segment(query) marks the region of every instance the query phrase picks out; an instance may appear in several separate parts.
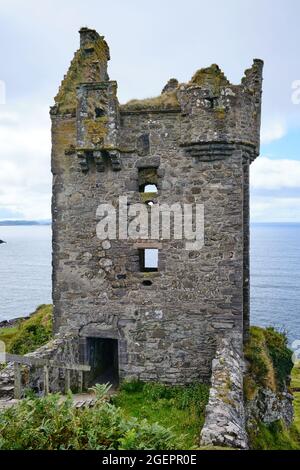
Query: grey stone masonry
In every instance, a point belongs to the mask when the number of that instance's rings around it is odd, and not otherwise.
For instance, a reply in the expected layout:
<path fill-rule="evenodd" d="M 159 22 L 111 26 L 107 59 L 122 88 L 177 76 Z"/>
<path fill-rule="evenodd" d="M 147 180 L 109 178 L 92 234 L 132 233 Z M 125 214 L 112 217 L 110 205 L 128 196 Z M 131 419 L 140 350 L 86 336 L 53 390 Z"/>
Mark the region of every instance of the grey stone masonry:
<path fill-rule="evenodd" d="M 76 353 L 85 354 L 88 338 L 106 338 L 118 341 L 118 377 L 160 381 L 166 383 L 188 383 L 198 380 L 209 381 L 217 342 L 228 331 L 233 331 L 241 350 L 249 326 L 249 284 L 248 257 L 249 245 L 248 176 L 249 164 L 259 155 L 259 140 L 263 61 L 255 60 L 239 85 L 232 85 L 217 65 L 198 70 L 188 83 L 181 84 L 171 78 L 159 97 L 143 100 L 133 100 L 123 106 L 118 103 L 117 83 L 109 79 L 107 72 L 109 50 L 104 38 L 95 31 L 84 28 L 80 30 L 81 43 L 62 82 L 51 111 L 52 126 L 53 220 L 53 291 L 55 332 L 72 333 L 77 340 Z M 142 183 L 156 184 L 158 192 L 153 196 L 158 204 L 204 204 L 204 247 L 197 251 L 186 250 L 185 240 L 163 239 L 151 240 L 151 247 L 159 250 L 157 272 L 143 272 L 140 263 L 141 247 L 132 240 L 99 240 L 96 235 L 97 207 L 102 203 L 110 203 L 116 208 L 119 196 L 127 196 L 129 205 L 145 201 L 141 192 Z"/>
<path fill-rule="evenodd" d="M 244 449 L 248 449 L 248 439 L 246 431 L 246 427 L 243 394 L 243 376 L 244 364 L 242 356 L 230 338 L 224 338 L 218 348 L 212 366 L 211 386 L 208 404 L 206 408 L 206 413 L 205 422 L 201 432 L 201 445 L 208 445 L 223 446 Z"/>

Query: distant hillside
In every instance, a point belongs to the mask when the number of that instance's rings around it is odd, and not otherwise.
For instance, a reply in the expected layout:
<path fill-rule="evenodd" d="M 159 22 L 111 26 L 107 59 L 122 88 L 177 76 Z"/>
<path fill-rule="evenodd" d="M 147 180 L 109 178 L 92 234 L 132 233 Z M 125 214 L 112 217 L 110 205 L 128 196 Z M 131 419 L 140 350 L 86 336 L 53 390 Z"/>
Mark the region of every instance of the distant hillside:
<path fill-rule="evenodd" d="M 51 225 L 52 221 L 49 219 L 45 220 L 36 221 L 20 220 L 4 220 L 0 221 L 0 226 L 26 226 L 31 225 L 29 226 L 36 225 Z"/>

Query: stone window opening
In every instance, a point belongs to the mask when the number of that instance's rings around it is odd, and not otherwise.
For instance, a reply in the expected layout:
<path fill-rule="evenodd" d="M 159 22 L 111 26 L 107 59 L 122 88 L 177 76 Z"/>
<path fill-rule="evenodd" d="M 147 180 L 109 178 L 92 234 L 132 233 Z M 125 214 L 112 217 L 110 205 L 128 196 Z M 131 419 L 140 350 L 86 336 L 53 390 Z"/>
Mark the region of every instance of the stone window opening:
<path fill-rule="evenodd" d="M 157 193 L 158 191 L 158 185 L 157 187 L 158 181 L 157 168 L 152 167 L 150 168 L 140 168 L 138 174 L 138 182 L 139 192 L 142 193 Z"/>
<path fill-rule="evenodd" d="M 96 107 L 95 110 L 95 116 L 96 118 L 100 118 L 105 116 L 105 111 L 100 107 Z"/>
<path fill-rule="evenodd" d="M 139 248 L 140 263 L 140 267 L 142 272 L 157 272 L 158 270 L 158 249 L 154 248 L 141 248 L 140 250 Z"/>
<path fill-rule="evenodd" d="M 158 191 L 156 184 L 146 184 L 144 187 L 144 188 L 143 192 L 146 193 L 157 193 Z"/>
<path fill-rule="evenodd" d="M 154 205 L 155 201 L 158 196 L 158 183 L 157 168 L 150 167 L 152 168 L 145 168 L 139 169 L 139 176 L 138 174 L 139 182 L 139 188 L 140 196 L 142 201 L 149 206 Z"/>

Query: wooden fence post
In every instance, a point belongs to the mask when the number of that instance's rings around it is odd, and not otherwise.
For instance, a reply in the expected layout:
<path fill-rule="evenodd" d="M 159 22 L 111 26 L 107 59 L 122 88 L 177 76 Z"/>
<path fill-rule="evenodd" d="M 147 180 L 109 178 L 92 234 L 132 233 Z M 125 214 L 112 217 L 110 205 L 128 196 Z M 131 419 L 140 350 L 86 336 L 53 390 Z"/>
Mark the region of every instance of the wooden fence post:
<path fill-rule="evenodd" d="M 66 369 L 65 378 L 65 393 L 68 393 L 70 389 L 70 371 L 71 373 L 70 369 Z"/>
<path fill-rule="evenodd" d="M 45 396 L 49 394 L 49 369 L 47 365 L 44 365 L 43 369 L 43 373 L 44 389 L 44 394 Z"/>
<path fill-rule="evenodd" d="M 79 371 L 78 374 L 78 389 L 79 393 L 82 393 L 83 389 L 83 371 Z"/>
<path fill-rule="evenodd" d="M 22 392 L 21 373 L 21 365 L 15 362 L 14 365 L 14 398 L 19 400 L 20 399 L 21 399 Z"/>

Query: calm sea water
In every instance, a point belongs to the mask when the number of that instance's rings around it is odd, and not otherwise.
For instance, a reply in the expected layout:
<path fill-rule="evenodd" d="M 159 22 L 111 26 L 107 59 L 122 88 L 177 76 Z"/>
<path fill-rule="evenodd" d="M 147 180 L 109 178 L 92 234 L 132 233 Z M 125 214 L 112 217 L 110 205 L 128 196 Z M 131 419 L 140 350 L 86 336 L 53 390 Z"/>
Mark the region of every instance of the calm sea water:
<path fill-rule="evenodd" d="M 251 229 L 251 323 L 256 325 L 267 326 L 271 325 L 287 331 L 290 342 L 300 338 L 300 224 L 252 224 Z"/>
<path fill-rule="evenodd" d="M 37 306 L 43 303 L 51 303 L 51 226 L 0 226 L 0 239 L 4 240 L 8 243 L 0 245 L 0 320 L 9 319 L 21 316 L 25 316 L 34 311 Z"/>
<path fill-rule="evenodd" d="M 258 224 L 251 225 L 251 310 L 252 324 L 264 326 L 272 325 L 287 330 L 290 341 L 300 338 L 300 224 Z M 40 303 L 51 303 L 51 226 L 15 226 L 13 227 L 0 227 L 0 239 L 6 240 L 7 244 L 0 245 L 0 320 L 26 315 L 34 310 Z"/>

